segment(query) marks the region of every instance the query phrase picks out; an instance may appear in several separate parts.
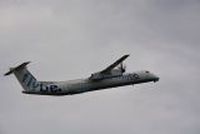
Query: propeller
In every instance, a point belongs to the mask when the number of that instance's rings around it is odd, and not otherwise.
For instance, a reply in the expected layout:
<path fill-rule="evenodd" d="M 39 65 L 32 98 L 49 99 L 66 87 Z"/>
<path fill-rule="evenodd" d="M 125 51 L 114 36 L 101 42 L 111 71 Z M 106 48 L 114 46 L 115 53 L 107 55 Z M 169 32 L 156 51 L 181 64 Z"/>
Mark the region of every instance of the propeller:
<path fill-rule="evenodd" d="M 122 62 L 119 67 L 119 71 L 120 69 L 123 74 L 126 70 L 126 67 Z"/>

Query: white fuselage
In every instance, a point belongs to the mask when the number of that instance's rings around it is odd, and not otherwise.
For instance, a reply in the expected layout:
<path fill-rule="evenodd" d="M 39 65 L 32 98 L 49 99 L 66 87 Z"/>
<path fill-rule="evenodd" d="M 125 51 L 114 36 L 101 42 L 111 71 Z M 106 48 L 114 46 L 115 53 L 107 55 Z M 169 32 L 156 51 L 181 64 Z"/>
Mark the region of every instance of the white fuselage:
<path fill-rule="evenodd" d="M 154 82 L 158 81 L 159 78 L 153 74 L 150 73 L 146 71 L 139 71 L 141 72 L 130 73 L 124 74 L 120 76 L 114 77 L 109 78 L 101 80 L 91 80 L 87 78 L 85 79 L 72 80 L 68 81 L 58 82 L 38 82 L 35 85 L 34 80 L 24 80 L 24 84 L 30 88 L 32 90 L 24 90 L 23 93 L 30 94 L 50 95 L 65 95 L 76 94 L 91 91 L 109 88 L 121 86 L 130 85 L 141 83 L 154 81 Z"/>

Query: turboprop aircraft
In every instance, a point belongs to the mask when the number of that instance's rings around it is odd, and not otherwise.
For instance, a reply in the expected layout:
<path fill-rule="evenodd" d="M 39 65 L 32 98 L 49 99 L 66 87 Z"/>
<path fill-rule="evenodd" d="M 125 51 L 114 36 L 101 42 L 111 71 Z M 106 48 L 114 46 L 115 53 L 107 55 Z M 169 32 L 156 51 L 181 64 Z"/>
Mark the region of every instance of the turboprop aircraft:
<path fill-rule="evenodd" d="M 22 94 L 23 93 L 27 94 L 48 95 L 57 95 L 55 96 L 64 95 L 69 95 L 82 93 L 92 91 L 110 88 L 121 86 L 138 84 L 142 83 L 151 82 L 157 82 L 160 78 L 148 71 L 139 71 L 131 73 L 125 73 L 126 69 L 122 62 L 130 55 L 124 55 L 112 64 L 103 70 L 92 74 L 91 75 L 90 77 L 83 79 L 72 80 L 66 81 L 39 81 L 28 71 L 27 66 L 30 62 L 25 62 L 18 66 L 10 69 L 7 73 L 3 74 L 6 76 L 9 75 L 13 73 L 23 88 Z"/>

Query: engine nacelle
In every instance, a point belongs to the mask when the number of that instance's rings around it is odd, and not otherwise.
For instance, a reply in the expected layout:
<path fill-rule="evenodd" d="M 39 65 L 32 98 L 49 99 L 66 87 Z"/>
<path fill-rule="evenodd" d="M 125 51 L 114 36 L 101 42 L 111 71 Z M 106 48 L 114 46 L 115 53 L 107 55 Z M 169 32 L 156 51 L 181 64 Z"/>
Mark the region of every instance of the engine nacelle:
<path fill-rule="evenodd" d="M 118 77 L 122 75 L 123 74 L 119 69 L 115 69 L 110 72 L 112 73 L 104 74 L 103 74 L 99 72 L 91 74 L 91 77 L 90 75 L 89 80 L 101 80 L 114 77 Z"/>

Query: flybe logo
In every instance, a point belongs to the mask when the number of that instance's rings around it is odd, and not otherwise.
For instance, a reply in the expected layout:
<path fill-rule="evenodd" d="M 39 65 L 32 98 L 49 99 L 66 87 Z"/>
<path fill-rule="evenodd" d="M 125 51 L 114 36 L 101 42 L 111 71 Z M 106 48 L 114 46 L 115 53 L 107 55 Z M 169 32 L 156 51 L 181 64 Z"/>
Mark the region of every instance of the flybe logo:
<path fill-rule="evenodd" d="M 34 77 L 31 77 L 33 76 L 28 73 L 25 73 L 22 80 L 23 84 L 25 84 L 29 89 L 33 89 L 34 90 L 40 86 L 40 85 Z"/>
<path fill-rule="evenodd" d="M 24 74 L 22 81 L 24 85 L 25 84 L 29 90 L 35 91 L 37 88 L 40 92 L 45 93 L 57 93 L 62 91 L 61 88 L 57 87 L 59 86 L 55 84 L 45 84 L 41 82 L 38 82 L 31 74 L 28 73 Z"/>

